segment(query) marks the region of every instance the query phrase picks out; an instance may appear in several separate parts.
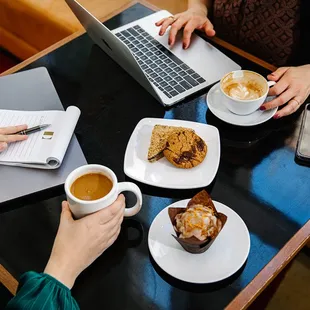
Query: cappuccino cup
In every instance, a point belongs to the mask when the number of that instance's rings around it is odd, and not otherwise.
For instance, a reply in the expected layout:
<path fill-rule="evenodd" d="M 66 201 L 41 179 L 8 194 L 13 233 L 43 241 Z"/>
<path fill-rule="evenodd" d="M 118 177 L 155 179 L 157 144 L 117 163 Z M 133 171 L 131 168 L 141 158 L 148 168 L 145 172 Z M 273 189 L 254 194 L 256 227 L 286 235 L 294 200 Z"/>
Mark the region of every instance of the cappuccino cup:
<path fill-rule="evenodd" d="M 70 173 L 65 182 L 65 190 L 70 209 L 74 216 L 74 217 L 78 219 L 107 207 L 114 203 L 121 192 L 128 191 L 133 192 L 136 197 L 137 201 L 133 207 L 125 209 L 124 217 L 128 217 L 133 216 L 140 211 L 142 204 L 142 194 L 139 188 L 136 184 L 129 182 L 123 182 L 119 183 L 114 172 L 106 166 L 92 164 L 81 166 Z M 101 198 L 96 199 L 84 200 L 76 197 L 73 193 L 72 185 L 85 176 L 87 181 L 88 175 L 98 175 L 98 174 L 102 175 L 106 179 L 108 179 L 110 186 Z M 96 187 L 105 185 L 102 182 L 91 186 Z M 84 183 L 79 184 L 79 190 Z M 98 187 L 95 191 L 98 192 Z"/>
<path fill-rule="evenodd" d="M 258 109 L 265 101 L 270 87 L 276 84 L 276 83 L 272 81 L 268 81 L 261 75 L 255 72 L 246 70 L 240 70 L 236 71 L 233 71 L 227 74 L 221 79 L 220 84 L 220 88 L 223 95 L 223 104 L 232 112 L 239 115 L 247 115 L 252 113 Z"/>

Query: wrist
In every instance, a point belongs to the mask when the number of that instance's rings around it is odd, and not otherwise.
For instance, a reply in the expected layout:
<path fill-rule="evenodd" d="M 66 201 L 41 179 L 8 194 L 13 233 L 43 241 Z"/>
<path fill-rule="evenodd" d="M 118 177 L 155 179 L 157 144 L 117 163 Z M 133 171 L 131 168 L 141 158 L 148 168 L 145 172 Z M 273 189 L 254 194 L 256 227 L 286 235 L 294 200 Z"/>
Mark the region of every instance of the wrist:
<path fill-rule="evenodd" d="M 196 3 L 192 4 L 189 3 L 188 8 L 188 10 L 190 10 L 194 11 L 199 14 L 206 16 L 207 16 L 208 11 L 206 6 L 200 3 Z"/>
<path fill-rule="evenodd" d="M 69 264 L 63 264 L 59 262 L 56 261 L 51 257 L 48 262 L 43 272 L 51 276 L 66 286 L 70 289 L 72 288 L 76 279 L 78 275 L 77 273 L 72 270 Z"/>

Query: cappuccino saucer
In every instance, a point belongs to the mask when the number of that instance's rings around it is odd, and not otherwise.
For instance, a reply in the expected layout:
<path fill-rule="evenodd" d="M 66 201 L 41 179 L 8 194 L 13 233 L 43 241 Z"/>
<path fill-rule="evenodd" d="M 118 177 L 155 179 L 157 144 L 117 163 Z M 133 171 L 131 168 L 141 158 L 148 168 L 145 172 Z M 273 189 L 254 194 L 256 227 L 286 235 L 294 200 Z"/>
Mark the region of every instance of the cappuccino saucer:
<path fill-rule="evenodd" d="M 206 96 L 206 102 L 211 112 L 220 119 L 225 122 L 231 124 L 239 126 L 253 126 L 261 124 L 267 121 L 272 118 L 275 114 L 278 108 L 277 107 L 273 109 L 265 111 L 258 110 L 248 115 L 239 115 L 235 114 L 227 109 L 223 102 L 223 98 L 222 100 L 223 95 L 220 89 L 220 83 L 217 83 L 210 89 Z M 266 102 L 270 101 L 275 97 L 267 97 Z"/>

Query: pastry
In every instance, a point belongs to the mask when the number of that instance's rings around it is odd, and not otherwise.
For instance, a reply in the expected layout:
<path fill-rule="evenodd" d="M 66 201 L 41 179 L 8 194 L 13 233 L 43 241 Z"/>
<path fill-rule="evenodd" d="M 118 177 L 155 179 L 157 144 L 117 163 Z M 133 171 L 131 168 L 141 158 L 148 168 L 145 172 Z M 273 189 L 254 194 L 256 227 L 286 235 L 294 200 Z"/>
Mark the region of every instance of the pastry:
<path fill-rule="evenodd" d="M 196 134 L 192 131 L 183 131 L 172 133 L 167 140 L 166 147 L 163 152 L 167 160 L 175 166 L 180 168 L 184 168 L 186 169 L 195 167 L 201 163 L 204 159 L 207 153 L 207 146 L 205 142 Z"/>
<path fill-rule="evenodd" d="M 177 236 L 173 236 L 185 250 L 191 253 L 204 253 L 212 244 L 222 229 L 226 222 L 227 216 L 221 213 L 218 213 L 210 197 L 206 191 L 202 191 L 191 199 L 186 208 L 169 208 L 168 211 L 169 216 Z"/>
<path fill-rule="evenodd" d="M 193 132 L 193 130 L 181 127 L 168 126 L 160 125 L 155 125 L 152 132 L 151 140 L 148 152 L 148 159 L 150 162 L 154 162 L 160 159 L 164 156 L 163 152 L 166 147 L 167 140 L 169 136 L 175 132 L 184 131 L 188 131 Z"/>

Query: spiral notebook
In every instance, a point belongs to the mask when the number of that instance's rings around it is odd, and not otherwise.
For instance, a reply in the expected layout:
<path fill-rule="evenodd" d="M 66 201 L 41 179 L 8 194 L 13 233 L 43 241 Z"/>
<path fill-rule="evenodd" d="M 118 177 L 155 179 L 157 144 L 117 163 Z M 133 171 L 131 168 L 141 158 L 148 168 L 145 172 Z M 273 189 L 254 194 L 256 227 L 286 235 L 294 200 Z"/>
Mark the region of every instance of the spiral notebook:
<path fill-rule="evenodd" d="M 69 107 L 65 111 L 48 72 L 46 68 L 41 67 L 6 76 L 0 77 L 0 126 L 12 125 L 21 122 L 26 122 L 30 126 L 35 125 L 39 122 L 49 122 L 53 125 L 40 132 L 29 135 L 29 140 L 24 143 L 13 144 L 1 155 L 0 174 L 0 208 L 2 203 L 57 187 L 63 185 L 68 174 L 78 167 L 87 163 L 78 141 L 73 132 L 80 113 L 76 107 Z M 38 167 L 44 169 L 33 169 Z"/>
<path fill-rule="evenodd" d="M 0 165 L 11 165 L 31 168 L 50 169 L 55 169 L 60 167 L 80 115 L 80 110 L 74 106 L 69 106 L 66 111 L 26 111 L 0 110 L 0 127 L 15 126 L 13 125 L 27 124 L 29 128 L 39 125 L 50 124 L 47 129 L 28 135 L 28 140 L 9 144 L 8 148 L 0 154 Z"/>

